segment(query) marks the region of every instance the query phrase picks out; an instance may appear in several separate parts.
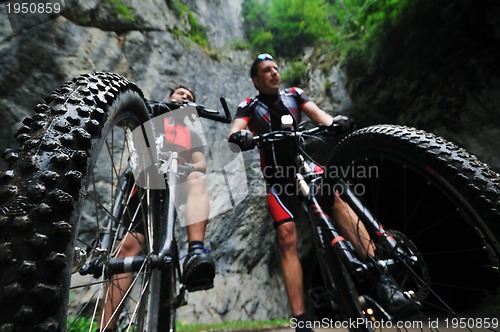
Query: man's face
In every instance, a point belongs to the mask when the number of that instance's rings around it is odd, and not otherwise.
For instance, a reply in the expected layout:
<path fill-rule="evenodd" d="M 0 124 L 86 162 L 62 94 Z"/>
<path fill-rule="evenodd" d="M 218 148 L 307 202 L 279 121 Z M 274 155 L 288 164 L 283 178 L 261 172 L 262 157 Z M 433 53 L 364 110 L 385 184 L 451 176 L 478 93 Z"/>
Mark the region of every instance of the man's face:
<path fill-rule="evenodd" d="M 258 66 L 257 76 L 252 79 L 255 86 L 260 93 L 269 94 L 276 94 L 279 90 L 280 82 L 280 78 L 278 66 L 274 61 L 270 60 L 265 60 L 260 62 Z"/>
<path fill-rule="evenodd" d="M 171 94 L 172 95 L 168 98 L 173 101 L 182 102 L 186 100 L 192 102 L 194 101 L 194 98 L 191 92 L 188 90 L 184 88 L 178 88 Z"/>

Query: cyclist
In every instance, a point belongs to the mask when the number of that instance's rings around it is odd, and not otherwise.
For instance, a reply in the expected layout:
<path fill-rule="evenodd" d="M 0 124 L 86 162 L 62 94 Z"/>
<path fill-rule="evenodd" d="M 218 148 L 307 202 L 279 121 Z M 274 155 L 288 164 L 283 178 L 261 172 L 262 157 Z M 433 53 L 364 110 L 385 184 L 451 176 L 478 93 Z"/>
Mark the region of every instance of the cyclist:
<path fill-rule="evenodd" d="M 206 162 L 200 137 L 186 126 L 174 117 L 166 117 L 164 124 L 164 149 L 177 151 L 183 160 L 179 166 L 179 170 L 187 177 L 183 180 L 187 185 L 187 191 L 185 199 L 185 215 L 187 226 L 188 248 L 188 254 L 183 264 L 183 283 L 190 292 L 213 288 L 213 280 L 215 276 L 215 263 L 208 253 L 204 246 L 205 232 L 209 214 L 207 184 L 205 176 Z M 118 315 L 112 316 L 131 284 L 133 279 L 128 273 L 114 277 L 115 281 L 110 285 L 108 295 L 109 299 L 106 303 L 103 320 L 107 326 L 112 327 L 116 325 Z M 142 223 L 135 221 L 133 227 L 133 232 L 129 233 L 122 241 L 120 250 L 117 255 L 118 258 L 138 255 L 142 251 L 142 247 L 145 243 L 144 232 Z M 195 101 L 195 95 L 193 91 L 184 86 L 179 86 L 172 90 L 168 98 L 169 102 L 179 103 Z M 130 201 L 131 211 L 139 204 L 138 193 L 140 189 L 134 188 Z M 160 103 L 152 104 L 153 109 Z M 131 221 L 125 219 L 125 223 Z"/>
<path fill-rule="evenodd" d="M 183 265 L 183 279 L 182 281 L 189 291 L 193 291 L 209 289 L 213 287 L 213 281 L 215 274 L 215 264 L 212 258 L 208 254 L 204 246 L 205 231 L 208 220 L 209 210 L 209 203 L 206 179 L 204 174 L 206 170 L 206 162 L 201 140 L 198 135 L 185 126 L 184 123 L 174 123 L 172 126 L 164 125 L 167 147 L 174 149 L 179 146 L 181 155 L 187 159 L 183 165 L 184 173 L 187 167 L 187 178 L 188 190 L 185 204 L 188 242 L 188 254 Z M 191 102 L 195 102 L 195 95 L 193 91 L 184 86 L 179 86 L 170 93 L 169 101 L 181 102 L 186 101 Z M 187 141 L 192 142 L 191 146 L 186 146 Z M 189 153 L 188 156 L 183 155 L 183 151 Z"/>
<path fill-rule="evenodd" d="M 302 112 L 317 124 L 330 125 L 337 122 L 344 131 L 352 130 L 353 124 L 348 117 L 340 115 L 333 117 L 322 110 L 299 88 L 290 88 L 280 92 L 280 78 L 278 66 L 270 54 L 259 54 L 251 65 L 250 76 L 255 87 L 259 93 L 255 98 L 243 100 L 239 105 L 228 135 L 228 141 L 239 145 L 243 151 L 255 148 L 253 134 L 260 135 L 264 133 L 281 129 L 281 117 L 286 114 L 292 117 L 295 131 L 300 122 Z M 294 221 L 296 214 L 296 196 L 295 183 L 294 160 L 288 143 L 283 141 L 265 145 L 259 148 L 262 172 L 266 183 L 268 208 L 273 219 L 281 255 L 281 267 L 292 314 L 297 322 L 308 320 L 304 305 L 302 271 L 297 249 L 297 233 Z M 363 260 L 367 255 L 374 256 L 375 249 L 363 224 L 355 222 L 359 219 L 352 209 L 335 192 L 332 216 L 337 222 L 343 234 L 354 246 Z M 400 291 L 391 302 L 398 306 L 407 301 Z M 384 297 L 394 296 L 394 287 L 381 287 Z M 310 329 L 297 329 L 297 331 L 310 331 Z"/>

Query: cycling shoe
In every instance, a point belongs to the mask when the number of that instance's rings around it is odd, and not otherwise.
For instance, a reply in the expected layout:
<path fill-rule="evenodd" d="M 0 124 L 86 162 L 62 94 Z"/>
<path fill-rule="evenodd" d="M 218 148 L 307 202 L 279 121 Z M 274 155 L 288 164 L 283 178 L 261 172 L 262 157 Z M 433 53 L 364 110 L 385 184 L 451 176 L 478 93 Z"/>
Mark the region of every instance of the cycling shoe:
<path fill-rule="evenodd" d="M 376 294 L 383 307 L 390 313 L 395 316 L 400 317 L 410 316 L 417 313 L 419 308 L 422 306 L 420 302 L 411 298 L 410 296 L 406 294 L 392 281 L 390 277 L 386 275 L 382 275 L 379 280 L 376 286 Z"/>
<path fill-rule="evenodd" d="M 215 263 L 212 257 L 208 254 L 206 249 L 202 248 L 196 248 L 189 252 L 183 264 L 183 275 L 182 282 L 186 287 L 189 292 L 192 292 L 209 289 L 213 288 L 213 282 L 215 275 Z"/>

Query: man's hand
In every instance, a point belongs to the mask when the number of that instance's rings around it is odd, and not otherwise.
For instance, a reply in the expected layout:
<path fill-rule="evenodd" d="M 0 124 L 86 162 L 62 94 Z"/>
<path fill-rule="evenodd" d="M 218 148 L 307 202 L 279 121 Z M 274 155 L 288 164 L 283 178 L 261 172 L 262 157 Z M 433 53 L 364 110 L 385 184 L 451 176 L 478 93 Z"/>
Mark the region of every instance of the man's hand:
<path fill-rule="evenodd" d="M 253 135 L 251 131 L 247 130 L 241 130 L 235 132 L 231 134 L 228 140 L 231 143 L 237 144 L 241 149 L 243 151 L 251 150 L 255 147 L 255 143 L 253 139 Z"/>
<path fill-rule="evenodd" d="M 338 115 L 334 117 L 331 125 L 338 125 L 341 131 L 345 132 L 349 131 L 354 130 L 356 126 L 354 121 L 350 117 L 343 115 Z"/>

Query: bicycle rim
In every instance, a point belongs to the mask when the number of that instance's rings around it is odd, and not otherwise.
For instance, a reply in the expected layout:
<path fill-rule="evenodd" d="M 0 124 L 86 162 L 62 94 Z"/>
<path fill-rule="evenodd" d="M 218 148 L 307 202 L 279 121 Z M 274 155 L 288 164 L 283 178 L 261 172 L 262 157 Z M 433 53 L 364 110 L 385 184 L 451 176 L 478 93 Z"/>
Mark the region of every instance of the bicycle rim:
<path fill-rule="evenodd" d="M 137 272 L 111 275 L 104 273 L 100 276 L 73 274 L 71 283 L 69 313 L 69 324 L 88 321 L 92 328 L 96 326 L 98 331 L 108 328 L 114 328 L 118 331 L 145 331 L 157 328 L 157 321 L 160 299 L 159 295 L 156 290 L 161 282 L 159 271 L 151 270 L 146 259 Z M 121 257 L 119 254 L 128 241 L 139 241 L 142 251 L 134 254 L 148 257 L 154 249 L 154 229 L 148 226 L 151 216 L 151 211 L 156 205 L 150 200 L 155 196 L 146 190 L 139 190 L 136 195 L 140 196 L 140 203 L 130 204 L 130 190 L 126 188 L 135 189 L 130 185 L 125 186 L 125 190 L 118 189 L 116 196 L 111 195 L 104 201 L 96 201 L 96 195 L 102 196 L 103 192 L 109 192 L 104 189 L 101 182 L 97 193 L 89 188 L 82 218 L 91 218 L 98 223 L 93 223 L 94 229 L 81 229 L 76 243 L 89 252 L 87 263 L 99 256 L 104 259 Z M 101 270 L 106 271 L 108 267 L 104 263 Z M 145 227 L 138 233 L 136 227 Z M 108 234 L 109 238 L 102 237 L 104 233 Z M 116 209 L 112 204 L 120 204 Z M 110 227 L 105 226 L 110 221 Z"/>
<path fill-rule="evenodd" d="M 119 258 L 126 245 L 132 241 L 141 247 L 141 251 L 130 254 L 149 257 L 152 252 L 158 252 L 157 235 L 155 230 L 158 217 L 159 203 L 159 193 L 136 187 L 129 166 L 129 157 L 133 148 L 131 140 L 131 131 L 142 123 L 136 114 L 137 110 L 131 110 L 117 115 L 101 138 L 102 147 L 99 154 L 95 156 L 96 162 L 85 195 L 86 199 L 83 203 L 82 216 L 75 245 L 80 247 L 88 252 L 87 263 L 99 256 L 105 261 L 110 258 Z M 144 331 L 156 329 L 160 298 L 156 289 L 161 280 L 154 281 L 161 277 L 157 271 L 153 271 L 146 259 L 137 272 L 111 275 L 104 273 L 97 278 L 92 275 L 81 276 L 77 273 L 73 274 L 71 283 L 69 313 L 70 324 L 76 324 L 80 321 L 90 320 L 92 326 L 96 326 L 98 331 L 113 328 L 119 331 Z M 103 272 L 108 269 L 105 262 L 102 267 Z"/>
<path fill-rule="evenodd" d="M 172 264 L 163 271 L 163 289 L 164 295 L 162 305 L 164 306 L 164 310 L 162 310 L 162 315 L 160 318 L 160 324 L 163 328 L 161 329 L 170 332 L 176 332 L 176 316 L 177 308 L 182 304 L 178 302 L 182 300 L 178 295 L 178 284 L 177 280 L 178 274 L 178 268 L 176 264 Z"/>

